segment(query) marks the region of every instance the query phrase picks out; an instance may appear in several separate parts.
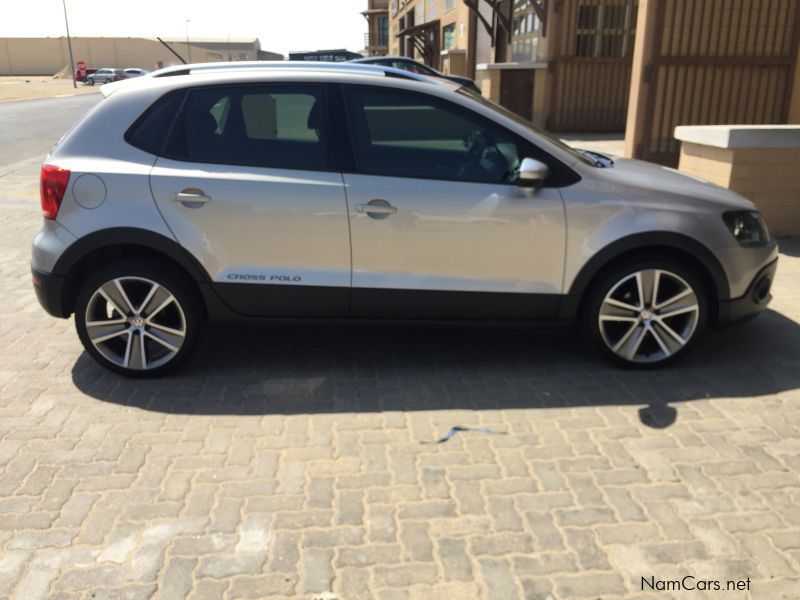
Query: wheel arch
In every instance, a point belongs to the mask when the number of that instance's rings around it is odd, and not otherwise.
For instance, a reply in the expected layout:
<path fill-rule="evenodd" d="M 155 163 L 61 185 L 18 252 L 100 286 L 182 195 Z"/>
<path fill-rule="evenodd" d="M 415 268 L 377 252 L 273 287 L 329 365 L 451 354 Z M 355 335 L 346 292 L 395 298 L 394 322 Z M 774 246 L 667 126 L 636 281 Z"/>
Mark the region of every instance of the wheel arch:
<path fill-rule="evenodd" d="M 710 296 L 711 322 L 716 319 L 716 312 L 719 302 L 730 299 L 730 289 L 724 269 L 715 255 L 703 244 L 685 235 L 669 232 L 656 232 L 652 233 L 635 234 L 613 242 L 596 253 L 580 270 L 569 288 L 568 297 L 572 299 L 572 310 L 579 314 L 587 291 L 598 277 L 608 268 L 621 261 L 636 258 L 646 254 L 656 254 L 676 259 L 694 269 L 702 279 Z"/>
<path fill-rule="evenodd" d="M 203 267 L 176 242 L 160 234 L 137 228 L 114 228 L 95 232 L 83 237 L 68 248 L 54 265 L 53 274 L 64 278 L 64 283 L 61 295 L 61 312 L 66 316 L 74 312 L 74 303 L 81 285 L 91 271 L 124 258 L 139 258 L 156 261 L 162 265 L 168 265 L 185 276 L 198 292 L 199 297 L 205 299 L 203 284 L 210 281 L 210 277 Z"/>

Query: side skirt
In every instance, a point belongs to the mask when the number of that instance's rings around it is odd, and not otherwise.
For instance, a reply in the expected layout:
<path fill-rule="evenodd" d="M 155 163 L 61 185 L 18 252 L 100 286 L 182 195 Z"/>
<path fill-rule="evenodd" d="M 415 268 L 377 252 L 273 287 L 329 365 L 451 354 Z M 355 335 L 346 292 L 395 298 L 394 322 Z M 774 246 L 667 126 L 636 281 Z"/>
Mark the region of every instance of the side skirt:
<path fill-rule="evenodd" d="M 463 322 L 522 323 L 570 321 L 574 316 L 572 307 L 564 303 L 565 297 L 557 294 L 541 294 L 439 291 L 309 286 L 214 283 L 202 287 L 211 319 L 266 318 L 273 320 L 292 320 L 296 319 L 370 321 Z"/>

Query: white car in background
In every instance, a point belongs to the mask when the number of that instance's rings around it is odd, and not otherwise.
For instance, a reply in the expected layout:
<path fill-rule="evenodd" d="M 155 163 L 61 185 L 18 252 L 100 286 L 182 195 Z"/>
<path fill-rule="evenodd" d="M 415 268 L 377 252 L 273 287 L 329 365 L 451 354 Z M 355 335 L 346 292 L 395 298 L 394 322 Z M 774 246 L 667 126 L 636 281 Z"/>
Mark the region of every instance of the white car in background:
<path fill-rule="evenodd" d="M 125 68 L 124 72 L 128 78 L 134 78 L 143 76 L 149 74 L 150 72 L 149 70 L 138 68 Z"/>

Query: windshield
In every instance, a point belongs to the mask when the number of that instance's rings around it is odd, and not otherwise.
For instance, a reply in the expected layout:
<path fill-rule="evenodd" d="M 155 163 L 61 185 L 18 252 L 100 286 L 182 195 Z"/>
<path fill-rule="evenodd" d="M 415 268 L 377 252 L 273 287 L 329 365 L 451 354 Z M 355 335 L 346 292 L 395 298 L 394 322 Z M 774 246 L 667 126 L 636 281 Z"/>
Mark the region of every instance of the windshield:
<path fill-rule="evenodd" d="M 457 92 L 465 95 L 491 109 L 501 114 L 539 136 L 543 137 L 549 142 L 568 153 L 577 160 L 589 166 L 598 166 L 596 161 L 547 132 L 537 127 L 530 121 L 492 101 L 487 99 L 477 92 L 465 87 L 461 87 Z"/>

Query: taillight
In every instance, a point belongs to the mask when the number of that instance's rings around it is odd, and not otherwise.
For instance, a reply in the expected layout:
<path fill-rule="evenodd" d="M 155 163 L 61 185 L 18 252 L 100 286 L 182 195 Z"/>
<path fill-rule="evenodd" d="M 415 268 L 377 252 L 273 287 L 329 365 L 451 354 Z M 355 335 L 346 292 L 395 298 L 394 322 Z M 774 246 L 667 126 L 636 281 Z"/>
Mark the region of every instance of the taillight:
<path fill-rule="evenodd" d="M 53 165 L 43 165 L 41 171 L 40 199 L 43 216 L 48 219 L 55 219 L 57 215 L 69 181 L 70 171 Z"/>

